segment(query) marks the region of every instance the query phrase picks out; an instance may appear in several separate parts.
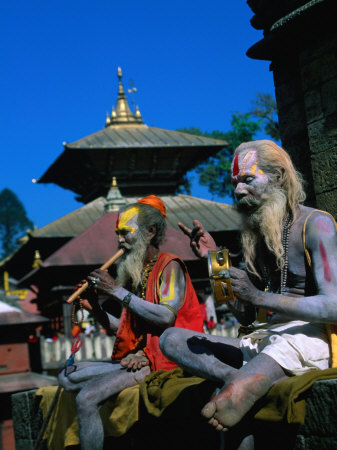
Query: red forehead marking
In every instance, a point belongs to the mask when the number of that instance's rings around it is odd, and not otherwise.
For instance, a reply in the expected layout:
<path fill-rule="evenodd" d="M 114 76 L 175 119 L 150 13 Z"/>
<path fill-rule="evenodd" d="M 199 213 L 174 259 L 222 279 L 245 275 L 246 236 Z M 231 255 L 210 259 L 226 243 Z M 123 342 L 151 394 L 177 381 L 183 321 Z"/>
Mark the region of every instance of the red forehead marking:
<path fill-rule="evenodd" d="M 120 215 L 118 214 L 116 221 L 115 229 L 117 230 L 119 225 Z"/>
<path fill-rule="evenodd" d="M 239 154 L 237 154 L 234 159 L 233 170 L 232 174 L 233 176 L 237 176 L 239 173 L 239 172 L 238 155 Z"/>

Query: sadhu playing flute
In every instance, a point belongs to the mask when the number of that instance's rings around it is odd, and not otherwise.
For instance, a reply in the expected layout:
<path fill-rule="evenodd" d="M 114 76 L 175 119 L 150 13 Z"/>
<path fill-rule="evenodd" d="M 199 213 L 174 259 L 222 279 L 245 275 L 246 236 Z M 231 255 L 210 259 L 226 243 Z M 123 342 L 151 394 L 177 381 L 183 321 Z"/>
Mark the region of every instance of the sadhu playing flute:
<path fill-rule="evenodd" d="M 185 266 L 181 259 L 171 253 L 160 253 L 159 246 L 165 237 L 166 225 L 166 207 L 158 197 L 151 195 L 129 205 L 120 211 L 116 227 L 120 247 L 125 249 L 125 253 L 119 260 L 117 266 L 117 279 L 112 278 L 107 271 L 99 269 L 93 271 L 87 279 L 90 287 L 83 296 L 82 303 L 106 329 L 116 334 L 116 338 L 111 362 L 84 362 L 76 365 L 76 369 L 71 373 L 62 371 L 59 376 L 59 382 L 66 390 L 79 392 L 76 398 L 76 404 L 82 450 L 99 450 L 103 448 L 104 433 L 99 411 L 103 401 L 125 389 L 139 383 L 152 371 L 161 369 L 168 370 L 176 368 L 176 364 L 166 358 L 159 349 L 159 337 L 166 328 L 176 326 L 202 333 L 203 323 L 199 303 Z M 123 307 L 120 320 L 102 309 L 97 298 L 98 293 L 108 296 L 112 301 L 120 303 Z"/>

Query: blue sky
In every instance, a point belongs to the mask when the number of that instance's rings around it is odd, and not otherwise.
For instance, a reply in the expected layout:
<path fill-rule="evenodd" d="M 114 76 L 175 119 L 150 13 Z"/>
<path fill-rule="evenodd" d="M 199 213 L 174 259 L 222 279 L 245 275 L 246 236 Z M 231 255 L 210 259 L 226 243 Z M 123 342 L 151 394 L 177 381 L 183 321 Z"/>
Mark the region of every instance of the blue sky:
<path fill-rule="evenodd" d="M 273 81 L 268 62 L 251 60 L 246 55 L 247 49 L 263 37 L 262 32 L 253 29 L 250 23 L 253 13 L 244 0 L 172 0 L 168 2 L 127 0 L 122 1 L 108 0 L 43 0 L 12 0 L 0 4 L 0 38 L 1 58 L 0 87 L 1 91 L 0 124 L 1 139 L 0 190 L 6 187 L 14 191 L 25 206 L 28 216 L 37 226 L 41 227 L 81 206 L 74 198 L 74 194 L 55 185 L 33 184 L 31 180 L 42 175 L 63 150 L 62 142 L 73 142 L 104 127 L 106 112 L 110 112 L 117 95 L 117 67 L 122 66 L 124 86 L 128 89 L 131 79 L 137 88 L 135 100 L 147 125 L 174 130 L 178 128 L 194 126 L 206 131 L 217 130 L 227 131 L 230 127 L 230 119 L 233 112 L 250 110 L 250 102 L 258 92 L 274 94 Z M 199 187 L 195 176 L 192 194 L 204 198 L 212 198 L 206 189 Z"/>

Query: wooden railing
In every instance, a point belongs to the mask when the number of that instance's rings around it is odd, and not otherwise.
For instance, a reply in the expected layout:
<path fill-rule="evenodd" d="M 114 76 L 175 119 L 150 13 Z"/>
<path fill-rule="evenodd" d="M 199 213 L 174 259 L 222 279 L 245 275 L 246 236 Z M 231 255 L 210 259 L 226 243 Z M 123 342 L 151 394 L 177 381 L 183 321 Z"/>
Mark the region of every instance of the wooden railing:
<path fill-rule="evenodd" d="M 83 343 L 80 349 L 76 354 L 75 361 L 105 360 L 110 359 L 112 352 L 115 337 L 109 336 L 101 332 L 98 334 L 94 334 L 86 335 L 82 333 L 80 338 Z M 52 341 L 42 336 L 40 337 L 41 353 L 42 367 L 44 370 L 60 368 L 64 364 L 71 354 L 71 348 L 72 338 L 65 337 L 64 335 L 60 335 L 57 340 Z"/>

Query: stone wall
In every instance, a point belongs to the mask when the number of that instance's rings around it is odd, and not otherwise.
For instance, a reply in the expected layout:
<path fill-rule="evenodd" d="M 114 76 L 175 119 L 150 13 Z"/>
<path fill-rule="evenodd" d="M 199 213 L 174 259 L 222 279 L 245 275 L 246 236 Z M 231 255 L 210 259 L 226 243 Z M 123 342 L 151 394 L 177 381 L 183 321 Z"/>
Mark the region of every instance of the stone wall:
<path fill-rule="evenodd" d="M 200 401 L 197 395 L 191 396 L 188 403 L 182 394 L 177 400 L 179 404 L 179 418 L 175 417 L 168 409 L 158 418 L 149 414 L 145 414 L 143 410 L 144 406 L 140 405 L 141 420 L 135 423 L 127 433 L 119 437 L 106 437 L 104 444 L 104 449 L 132 450 L 204 450 L 208 449 L 217 450 L 225 450 L 222 444 L 221 434 L 215 431 L 200 414 L 201 406 Z M 12 395 L 12 410 L 14 426 L 16 450 L 33 450 L 43 422 L 41 410 L 39 408 L 39 398 L 35 397 L 35 390 L 31 390 Z M 42 440 L 36 450 L 47 450 L 47 442 Z M 80 450 L 80 445 L 66 447 L 70 450 Z"/>
<path fill-rule="evenodd" d="M 335 0 L 316 0 L 295 2 L 275 0 L 249 0 L 249 4 L 255 14 L 251 21 L 253 26 L 264 31 L 264 38 L 249 49 L 246 55 L 256 59 L 270 60 L 274 78 L 275 92 L 278 109 L 282 145 L 289 152 L 296 166 L 302 173 L 306 182 L 307 204 L 328 211 L 337 218 L 337 29 L 335 25 Z"/>
<path fill-rule="evenodd" d="M 302 50 L 299 56 L 303 97 L 309 141 L 311 163 L 317 207 L 330 212 L 337 218 L 337 32 L 325 35 L 320 42 L 312 43 Z"/>

